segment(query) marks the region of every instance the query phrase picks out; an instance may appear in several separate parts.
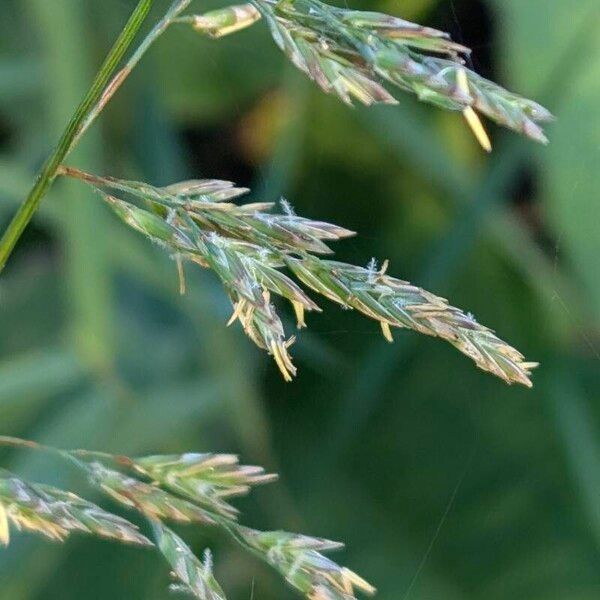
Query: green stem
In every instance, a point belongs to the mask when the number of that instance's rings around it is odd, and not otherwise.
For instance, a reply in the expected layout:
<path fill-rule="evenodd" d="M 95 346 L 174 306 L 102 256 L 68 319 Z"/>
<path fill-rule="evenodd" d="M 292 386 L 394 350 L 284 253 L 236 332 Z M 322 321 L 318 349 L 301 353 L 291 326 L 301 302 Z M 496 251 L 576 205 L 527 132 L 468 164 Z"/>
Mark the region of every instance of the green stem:
<path fill-rule="evenodd" d="M 73 141 L 74 146 L 78 142 L 81 136 L 86 132 L 89 127 L 96 119 L 133 70 L 138 64 L 149 49 L 168 28 L 172 24 L 178 21 L 179 15 L 191 4 L 192 0 L 174 0 L 164 17 L 158 22 L 144 39 L 123 67 L 110 82 L 101 96 L 82 122 L 76 135 Z"/>
<path fill-rule="evenodd" d="M 74 461 L 79 462 L 74 456 L 70 456 L 70 452 L 28 440 L 9 436 L 0 436 L 0 446 L 4 447 L 21 448 L 38 452 L 40 452 L 58 456 L 63 459 L 66 459 L 72 462 Z"/>
<path fill-rule="evenodd" d="M 138 4 L 107 57 L 85 97 L 67 126 L 57 146 L 44 165 L 32 189 L 13 218 L 0 241 L 0 273 L 3 269 L 16 244 L 35 213 L 42 199 L 46 194 L 56 178 L 59 167 L 71 150 L 81 134 L 82 128 L 89 114 L 101 101 L 107 85 L 115 69 L 128 49 L 150 10 L 153 0 L 141 0 Z"/>
<path fill-rule="evenodd" d="M 10 436 L 0 436 L 0 446 L 18 447 L 30 449 L 35 450 L 45 450 L 46 448 L 35 442 L 23 439 Z"/>
<path fill-rule="evenodd" d="M 129 466 L 126 461 L 127 457 L 115 457 L 107 454 L 101 453 L 82 451 L 74 451 L 64 450 L 24 439 L 10 436 L 0 436 L 0 447 L 20 448 L 48 454 L 56 456 L 71 463 L 87 472 L 87 465 L 78 456 L 85 457 L 86 455 L 91 457 L 96 456 L 106 459 L 110 458 L 123 466 Z M 118 459 L 122 459 L 120 463 Z"/>

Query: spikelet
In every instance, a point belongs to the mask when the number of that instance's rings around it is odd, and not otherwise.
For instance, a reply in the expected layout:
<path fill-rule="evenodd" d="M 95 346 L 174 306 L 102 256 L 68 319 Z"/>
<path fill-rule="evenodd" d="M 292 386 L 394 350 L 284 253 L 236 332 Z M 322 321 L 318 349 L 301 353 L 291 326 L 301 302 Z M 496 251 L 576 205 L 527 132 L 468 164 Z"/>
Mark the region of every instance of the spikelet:
<path fill-rule="evenodd" d="M 203 562 L 198 559 L 184 541 L 171 530 L 159 521 L 152 521 L 153 527 L 158 547 L 172 568 L 172 575 L 176 582 L 172 587 L 173 590 L 189 594 L 200 600 L 226 600 L 225 593 L 213 575 L 212 564 L 212 556 L 209 550 L 205 550 Z"/>
<path fill-rule="evenodd" d="M 287 258 L 288 265 L 301 282 L 344 307 L 355 309 L 369 317 L 380 322 L 384 335 L 388 341 L 393 341 L 390 327 L 405 328 L 445 340 L 472 359 L 478 367 L 493 374 L 508 383 L 519 383 L 531 388 L 530 371 L 538 364 L 526 362 L 522 354 L 496 336 L 492 330 L 479 324 L 472 316 L 448 304 L 446 300 L 404 281 L 396 279 L 380 272 L 374 275 L 371 270 L 333 261 L 324 261 L 314 257 L 309 259 Z"/>
<path fill-rule="evenodd" d="M 137 527 L 128 521 L 104 510 L 98 506 L 72 493 L 63 491 L 46 485 L 28 483 L 3 470 L 0 474 L 0 541 L 5 545 L 9 543 L 9 522 L 19 530 L 26 530 L 38 533 L 52 540 L 61 541 L 74 532 L 86 533 L 127 543 L 146 546 L 153 544 L 139 532 Z"/>
<path fill-rule="evenodd" d="M 325 553 L 342 548 L 343 543 L 282 531 L 258 531 L 236 523 L 237 512 L 223 500 L 247 493 L 252 486 L 272 481 L 274 476 L 265 474 L 262 468 L 239 465 L 237 456 L 229 454 L 195 453 L 147 456 L 138 458 L 81 450 L 66 451 L 15 438 L 0 436 L 0 444 L 51 453 L 82 469 L 95 487 L 102 489 L 118 503 L 136 511 L 149 521 L 158 548 L 172 569 L 173 591 L 185 593 L 201 600 L 225 600 L 225 594 L 213 574 L 212 554 L 206 549 L 202 560 L 196 557 L 188 545 L 165 524 L 164 520 L 215 526 L 227 533 L 246 550 L 263 560 L 283 576 L 287 584 L 310 600 L 355 600 L 358 594 L 374 595 L 376 589 L 357 574 L 326 557 Z M 9 543 L 9 524 L 38 533 L 53 540 L 62 541 L 73 532 L 81 532 L 144 546 L 154 546 L 152 542 L 140 533 L 135 525 L 73 494 L 46 485 L 26 483 L 9 472 L 0 471 L 0 544 Z"/>
<path fill-rule="evenodd" d="M 376 592 L 375 588 L 362 578 L 348 568 L 339 565 L 325 556 L 323 552 L 340 549 L 344 544 L 322 539 L 280 531 L 263 532 L 240 526 L 236 526 L 233 531 L 236 538 L 255 552 L 282 575 L 289 585 L 312 600 L 355 600 L 357 592 L 372 595 Z"/>
<path fill-rule="evenodd" d="M 188 501 L 169 493 L 154 485 L 149 484 L 109 468 L 99 462 L 93 461 L 86 466 L 91 482 L 119 503 L 130 508 L 135 509 L 151 519 L 164 519 L 184 523 L 193 523 L 215 524 L 215 519 L 208 511 Z"/>
<path fill-rule="evenodd" d="M 10 528 L 7 511 L 2 502 L 0 502 L 0 544 L 4 546 L 8 546 L 10 539 Z"/>
<path fill-rule="evenodd" d="M 261 17 L 259 12 L 252 4 L 245 4 L 243 5 L 235 5 L 216 10 L 210 11 L 202 15 L 193 16 L 191 22 L 194 29 L 199 32 L 214 38 L 218 38 L 239 31 L 248 27 L 255 23 Z"/>
<path fill-rule="evenodd" d="M 132 460 L 132 467 L 138 472 L 159 483 L 167 489 L 204 506 L 212 512 L 232 519 L 236 518 L 238 511 L 226 501 L 230 498 L 247 494 L 253 486 L 269 483 L 275 480 L 277 476 L 265 473 L 261 467 L 239 465 L 238 456 L 227 454 L 206 454 L 189 453 L 180 455 L 164 455 L 143 457 Z"/>

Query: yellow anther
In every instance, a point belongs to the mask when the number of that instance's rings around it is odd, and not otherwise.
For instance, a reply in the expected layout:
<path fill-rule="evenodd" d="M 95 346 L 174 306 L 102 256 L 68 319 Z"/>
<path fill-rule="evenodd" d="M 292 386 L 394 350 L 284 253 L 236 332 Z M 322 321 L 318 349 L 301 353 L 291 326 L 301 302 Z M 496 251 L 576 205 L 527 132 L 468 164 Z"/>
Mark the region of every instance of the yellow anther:
<path fill-rule="evenodd" d="M 380 320 L 380 324 L 382 332 L 384 337 L 388 342 L 393 343 L 394 340 L 392 334 L 390 326 L 387 322 L 381 321 Z"/>
<path fill-rule="evenodd" d="M 492 146 L 491 141 L 479 117 L 475 111 L 471 106 L 467 106 L 463 111 L 463 115 L 469 126 L 480 144 L 487 153 L 492 152 Z M 461 92 L 470 97 L 470 91 L 466 71 L 460 68 L 457 72 L 457 84 Z"/>
<path fill-rule="evenodd" d="M 305 312 L 305 308 L 303 304 L 299 302 L 291 302 L 295 312 L 297 323 L 297 329 L 306 328 L 305 318 L 304 320 Z"/>
<path fill-rule="evenodd" d="M 7 512 L 3 504 L 0 502 L 0 544 L 4 546 L 8 546 L 10 539 L 10 533 L 8 517 Z"/>

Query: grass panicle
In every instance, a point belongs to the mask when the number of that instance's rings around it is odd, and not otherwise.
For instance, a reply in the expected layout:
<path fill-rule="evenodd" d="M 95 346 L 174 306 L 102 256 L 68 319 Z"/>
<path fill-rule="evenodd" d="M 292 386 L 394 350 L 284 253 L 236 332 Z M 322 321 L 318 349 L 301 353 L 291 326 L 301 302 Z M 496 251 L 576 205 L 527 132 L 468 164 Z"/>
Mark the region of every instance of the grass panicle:
<path fill-rule="evenodd" d="M 129 57 L 125 55 L 149 13 L 153 0 L 140 0 L 33 187 L 0 240 L 0 272 L 40 204 L 58 176 L 70 176 L 93 186 L 123 221 L 166 250 L 177 261 L 181 291 L 185 290 L 184 261 L 212 270 L 222 283 L 233 305 L 229 325 L 239 321 L 248 338 L 271 355 L 287 381 L 297 374 L 289 350 L 295 338 L 287 334 L 274 302 L 278 296 L 291 304 L 299 330 L 306 326 L 306 313 L 321 310 L 304 288 L 377 321 L 386 340 L 393 341 L 392 328 L 403 328 L 443 339 L 471 358 L 477 366 L 507 382 L 531 386 L 530 373 L 535 365 L 471 316 L 434 294 L 387 274 L 388 264 L 363 268 L 328 259 L 332 243 L 355 234 L 351 231 L 330 223 L 300 217 L 284 202 L 282 213 L 273 212 L 273 203 L 257 202 L 242 205 L 236 201 L 249 190 L 221 180 L 191 180 L 164 187 L 93 175 L 62 165 L 153 44 L 174 24 L 183 24 L 215 39 L 241 30 L 264 18 L 276 43 L 294 64 L 326 92 L 349 104 L 398 103 L 385 85 L 418 95 L 419 99 L 445 109 L 462 112 L 483 148 L 491 151 L 491 143 L 478 114 L 543 143 L 547 141 L 541 126 L 553 118 L 545 108 L 477 75 L 464 65 L 469 49 L 452 41 L 446 33 L 383 14 L 332 7 L 318 0 L 256 0 L 199 15 L 185 15 L 193 0 L 175 0 Z M 259 531 L 238 524 L 239 514 L 229 500 L 275 478 L 258 467 L 240 466 L 236 457 L 228 454 L 183 454 L 135 458 L 83 451 L 64 451 L 13 438 L 0 437 L 0 445 L 48 452 L 81 468 L 92 486 L 148 521 L 157 545 L 172 569 L 178 589 L 202 600 L 222 600 L 226 596 L 213 575 L 210 551 L 200 561 L 165 522 L 215 527 L 226 531 L 244 548 L 279 571 L 291 587 L 311 600 L 355 600 L 357 593 L 372 595 L 376 590 L 357 574 L 327 558 L 324 553 L 342 547 L 336 542 L 280 531 Z M 134 525 L 71 492 L 38 483 L 29 483 L 8 472 L 0 470 L 0 544 L 9 545 L 11 528 L 33 531 L 58 542 L 77 532 L 141 546 L 156 545 Z"/>
<path fill-rule="evenodd" d="M 289 381 L 297 373 L 288 351 L 295 338 L 286 334 L 282 322 L 272 301 L 272 296 L 281 296 L 293 306 L 299 328 L 306 327 L 305 312 L 321 309 L 289 275 L 294 277 L 308 288 L 345 308 L 356 310 L 378 322 L 386 339 L 392 341 L 392 328 L 404 328 L 445 340 L 474 361 L 477 366 L 507 382 L 531 386 L 530 374 L 536 363 L 526 361 L 521 353 L 502 340 L 490 329 L 478 323 L 472 315 L 450 305 L 446 300 L 409 283 L 389 276 L 387 260 L 380 270 L 355 266 L 322 258 L 332 252 L 327 243 L 353 235 L 351 231 L 331 224 L 302 218 L 288 211 L 283 214 L 269 212 L 273 205 L 268 203 L 241 205 L 231 202 L 248 191 L 227 182 L 210 180 L 188 182 L 160 188 L 143 183 L 99 177 L 64 167 L 62 173 L 83 180 L 97 189 L 117 214 L 129 225 L 163 247 L 179 260 L 191 262 L 214 271 L 229 294 L 233 307 L 232 323 L 238 320 L 251 340 L 272 355 L 285 379 Z"/>
<path fill-rule="evenodd" d="M 378 103 L 395 104 L 396 100 L 380 82 L 385 81 L 402 90 L 416 94 L 419 99 L 445 109 L 462 112 L 479 140 L 488 151 L 492 148 L 476 113 L 482 114 L 502 125 L 543 143 L 548 142 L 540 125 L 553 119 L 551 113 L 539 104 L 515 94 L 480 76 L 466 67 L 464 58 L 471 50 L 452 41 L 446 33 L 381 13 L 357 11 L 330 6 L 318 0 L 253 0 L 253 4 L 266 20 L 276 43 L 286 54 L 295 66 L 308 75 L 324 92 L 336 95 L 347 104 L 357 101 L 367 105 Z"/>
<path fill-rule="evenodd" d="M 295 66 L 303 72 L 326 93 L 335 95 L 350 106 L 356 101 L 368 106 L 378 103 L 397 104 L 397 99 L 382 83 L 387 83 L 406 92 L 413 93 L 421 100 L 451 111 L 461 111 L 483 148 L 491 152 L 491 142 L 477 114 L 483 114 L 497 123 L 521 133 L 538 142 L 548 143 L 541 125 L 552 120 L 552 114 L 540 104 L 511 92 L 479 75 L 465 66 L 465 57 L 470 55 L 470 49 L 451 40 L 447 33 L 378 12 L 353 10 L 331 6 L 318 0 L 252 0 L 250 4 L 233 6 L 192 17 L 183 17 L 178 21 L 191 23 L 196 30 L 212 37 L 220 37 L 252 25 L 262 16 L 268 25 L 274 40 Z"/>
<path fill-rule="evenodd" d="M 381 274 L 374 279 L 357 267 L 319 259 L 316 255 L 331 253 L 328 243 L 354 234 L 332 224 L 304 219 L 287 210 L 284 214 L 271 214 L 269 202 L 240 205 L 232 202 L 248 190 L 217 180 L 187 181 L 163 189 L 136 182 L 94 176 L 56 164 L 47 183 L 60 173 L 75 176 L 102 190 L 103 196 L 125 222 L 167 248 L 178 262 L 182 293 L 185 289 L 182 261 L 187 260 L 213 270 L 219 276 L 234 305 L 232 322 L 239 320 L 247 336 L 274 358 L 285 379 L 289 381 L 297 374 L 288 349 L 296 338 L 287 335 L 272 300 L 274 294 L 292 303 L 299 329 L 305 326 L 305 312 L 320 309 L 281 268 L 287 267 L 308 287 L 345 307 L 355 309 L 380 322 L 385 338 L 392 341 L 391 327 L 403 327 L 444 339 L 472 358 L 479 367 L 510 383 L 530 384 L 530 370 L 535 366 L 490 330 L 444 300 L 407 283 Z M 380 84 L 383 79 L 432 103 L 451 110 L 461 110 L 483 147 L 490 151 L 492 145 L 476 111 L 542 142 L 546 139 L 539 125 L 552 117 L 542 106 L 508 92 L 465 68 L 463 57 L 469 50 L 449 39 L 448 34 L 387 15 L 332 7 L 317 0 L 253 0 L 249 4 L 231 6 L 201 15 L 185 15 L 192 0 L 176 0 L 101 94 L 95 94 L 86 106 L 63 158 L 94 121 L 150 47 L 175 23 L 190 24 L 197 30 L 216 38 L 242 29 L 265 17 L 275 40 L 296 66 L 309 75 L 326 93 L 334 93 L 349 104 L 354 98 L 368 105 L 376 102 L 395 103 L 395 98 Z M 19 233 L 0 245 L 5 261 L 30 217 L 29 213 L 19 224 Z M 150 203 L 150 211 L 121 198 L 122 193 Z"/>
<path fill-rule="evenodd" d="M 31 449 L 49 453 L 75 465 L 87 475 L 90 483 L 120 505 L 136 512 L 148 522 L 154 542 L 142 535 L 136 526 L 71 493 L 39 484 L 26 483 L 8 472 L 0 472 L 0 542 L 6 545 L 10 542 L 9 525 L 39 533 L 54 540 L 63 541 L 72 532 L 78 531 L 142 546 L 157 546 L 169 564 L 174 582 L 173 589 L 203 600 L 225 600 L 225 594 L 213 574 L 211 553 L 207 549 L 202 560 L 198 559 L 184 541 L 170 529 L 165 522 L 215 527 L 230 535 L 242 548 L 274 568 L 293 589 L 312 600 L 356 600 L 356 592 L 374 594 L 374 588 L 352 571 L 327 558 L 321 553 L 342 548 L 344 544 L 282 531 L 262 532 L 237 523 L 239 513 L 223 500 L 247 493 L 252 486 L 272 482 L 276 476 L 265 474 L 262 468 L 239 465 L 237 457 L 231 454 L 191 453 L 179 455 L 157 455 L 135 458 L 81 450 L 60 450 L 16 438 L 0 437 L 0 445 Z"/>

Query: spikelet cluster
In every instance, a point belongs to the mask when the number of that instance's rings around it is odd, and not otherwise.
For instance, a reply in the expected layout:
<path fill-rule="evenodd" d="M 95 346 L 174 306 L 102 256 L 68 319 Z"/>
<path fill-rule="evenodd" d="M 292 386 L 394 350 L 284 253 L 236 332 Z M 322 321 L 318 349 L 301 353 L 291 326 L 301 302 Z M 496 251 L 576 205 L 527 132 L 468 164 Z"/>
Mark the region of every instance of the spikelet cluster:
<path fill-rule="evenodd" d="M 387 261 L 382 269 L 364 268 L 322 258 L 332 252 L 327 243 L 351 236 L 353 232 L 335 225 L 299 217 L 291 211 L 273 215 L 270 203 L 237 204 L 232 201 L 248 191 L 228 182 L 209 180 L 185 182 L 163 188 L 154 187 L 147 184 L 99 177 L 66 168 L 63 173 L 80 179 L 94 186 L 122 219 L 129 225 L 163 247 L 180 261 L 188 261 L 214 271 L 223 284 L 232 302 L 233 312 L 229 324 L 238 320 L 251 340 L 272 355 L 285 379 L 290 381 L 297 372 L 288 350 L 295 338 L 287 335 L 272 299 L 278 296 L 288 301 L 295 312 L 298 328 L 306 327 L 305 312 L 321 310 L 288 273 L 306 287 L 346 308 L 356 310 L 378 322 L 386 339 L 392 341 L 392 328 L 403 328 L 443 339 L 473 360 L 477 366 L 507 382 L 531 386 L 530 374 L 536 363 L 526 361 L 521 353 L 502 340 L 490 329 L 478 323 L 473 316 L 449 304 L 446 300 L 409 283 L 387 275 Z"/>
<path fill-rule="evenodd" d="M 383 334 L 388 341 L 393 341 L 391 327 L 406 328 L 427 335 L 440 338 L 450 343 L 473 360 L 478 367 L 493 374 L 508 383 L 518 383 L 530 387 L 531 383 L 529 378 L 530 372 L 538 364 L 525 362 L 523 355 L 496 336 L 492 330 L 479 324 L 473 316 L 448 304 L 446 300 L 404 281 L 386 275 L 387 261 L 379 272 L 372 268 L 363 268 L 334 261 L 288 258 L 288 266 L 304 284 L 342 306 L 355 309 L 380 322 Z"/>
<path fill-rule="evenodd" d="M 465 58 L 471 54 L 470 49 L 451 40 L 447 33 L 385 14 L 369 11 L 358 11 L 331 6 L 319 0 L 253 0 L 249 4 L 233 6 L 188 18 L 195 30 L 213 37 L 220 37 L 250 26 L 262 16 L 268 25 L 274 40 L 295 66 L 303 72 L 326 93 L 335 95 L 351 106 L 355 100 L 367 106 L 378 103 L 396 104 L 397 100 L 382 83 L 386 83 L 403 91 L 415 94 L 419 99 L 444 109 L 461 112 L 484 149 L 491 151 L 491 142 L 479 118 L 479 113 L 538 142 L 548 143 L 541 125 L 552 120 L 552 114 L 540 104 L 511 92 L 479 75 L 465 66 Z"/>
<path fill-rule="evenodd" d="M 133 460 L 132 466 L 138 472 L 159 483 L 168 490 L 204 505 L 211 512 L 229 518 L 236 518 L 239 511 L 229 503 L 227 499 L 248 494 L 252 486 L 269 483 L 276 480 L 276 475 L 265 473 L 263 467 L 239 465 L 238 456 L 229 454 L 201 454 L 189 453 L 181 455 L 151 456 Z"/>
<path fill-rule="evenodd" d="M 324 92 L 336 95 L 347 104 L 357 101 L 367 105 L 378 103 L 394 104 L 396 100 L 381 83 L 385 81 L 402 90 L 416 94 L 419 99 L 449 110 L 462 111 L 483 146 L 488 150 L 492 148 L 476 113 L 481 113 L 500 124 L 545 144 L 547 140 L 540 125 L 553 119 L 551 113 L 539 104 L 508 91 L 465 67 L 464 57 L 469 55 L 469 49 L 452 41 L 446 33 L 385 14 L 352 10 L 334 7 L 317 0 L 253 0 L 253 4 L 266 20 L 276 43 L 286 54 L 294 65 L 308 75 Z"/>
<path fill-rule="evenodd" d="M 213 574 L 212 554 L 206 549 L 202 560 L 196 557 L 190 548 L 165 522 L 217 527 L 229 534 L 245 549 L 267 563 L 283 576 L 289 585 L 310 600 L 355 600 L 358 592 L 373 594 L 374 588 L 351 570 L 328 559 L 323 553 L 344 547 L 339 543 L 281 531 L 263 532 L 239 525 L 238 512 L 226 500 L 248 493 L 253 486 L 268 483 L 276 478 L 258 467 L 240 465 L 236 456 L 230 454 L 190 453 L 178 455 L 156 455 L 134 458 L 81 450 L 65 451 L 14 438 L 0 437 L 0 444 L 28 448 L 51 453 L 74 464 L 85 472 L 94 487 L 101 490 L 117 503 L 136 512 L 149 522 L 155 543 L 141 534 L 135 525 L 74 494 L 45 485 L 27 483 L 8 472 L 0 471 L 0 543 L 6 545 L 10 542 L 9 525 L 38 533 L 51 539 L 61 541 L 76 531 L 143 546 L 156 546 L 168 562 L 174 582 L 171 588 L 202 600 L 225 600 L 226 596 Z"/>

